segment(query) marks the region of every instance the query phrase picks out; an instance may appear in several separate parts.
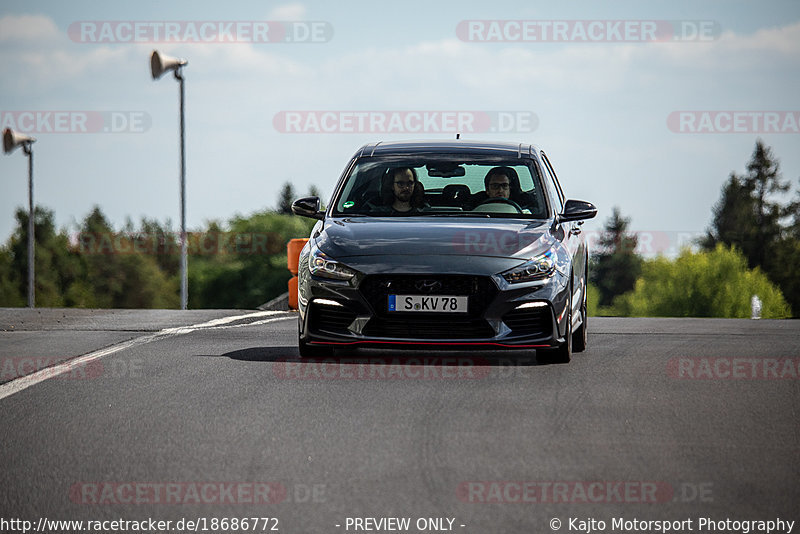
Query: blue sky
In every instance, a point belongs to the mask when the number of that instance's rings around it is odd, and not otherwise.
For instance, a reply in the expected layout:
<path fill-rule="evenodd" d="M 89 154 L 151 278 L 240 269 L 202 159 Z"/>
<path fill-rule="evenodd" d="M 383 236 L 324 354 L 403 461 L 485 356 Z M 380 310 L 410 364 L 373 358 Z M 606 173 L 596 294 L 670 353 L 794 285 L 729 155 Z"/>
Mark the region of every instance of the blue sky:
<path fill-rule="evenodd" d="M 393 112 L 507 111 L 536 117 L 535 129 L 522 126 L 511 132 L 462 132 L 462 137 L 532 142 L 548 151 L 568 196 L 596 202 L 601 215 L 588 226 L 597 230 L 617 205 L 636 230 L 688 234 L 706 229 L 723 183 L 731 171 L 743 172 L 758 137 L 771 146 L 794 193 L 800 176 L 800 134 L 787 129 L 759 134 L 747 125 L 741 133 L 685 133 L 671 130 L 666 121 L 673 111 L 740 112 L 800 111 L 800 3 L 794 0 L 756 2 L 731 0 L 598 2 L 594 0 L 555 2 L 497 0 L 493 2 L 411 1 L 396 3 L 350 2 L 52 2 L 4 3 L 0 9 L 0 120 L 19 120 L 21 112 L 89 112 L 91 117 L 114 118 L 124 132 L 85 133 L 30 131 L 35 137 L 35 201 L 55 211 L 58 226 L 73 230 L 97 203 L 119 229 L 129 216 L 137 225 L 140 217 L 179 221 L 177 83 L 168 76 L 156 82 L 150 80 L 148 58 L 153 48 L 190 60 L 186 68 L 187 182 L 187 220 L 190 228 L 275 206 L 280 185 L 291 180 L 300 196 L 315 184 L 327 195 L 351 154 L 366 141 L 451 137 L 454 132 L 283 133 L 272 120 L 282 112 Z M 83 21 L 317 21 L 333 32 L 330 39 L 317 43 L 183 43 L 79 42 L 68 33 L 71 24 Z M 711 21 L 718 29 L 711 39 L 680 42 L 467 42 L 455 33 L 460 21 L 499 21 Z M 15 207 L 27 206 L 27 164 L 20 151 L 0 158 L 0 238 L 4 242 L 13 230 Z M 122 120 L 143 120 L 140 131 L 127 132 Z"/>

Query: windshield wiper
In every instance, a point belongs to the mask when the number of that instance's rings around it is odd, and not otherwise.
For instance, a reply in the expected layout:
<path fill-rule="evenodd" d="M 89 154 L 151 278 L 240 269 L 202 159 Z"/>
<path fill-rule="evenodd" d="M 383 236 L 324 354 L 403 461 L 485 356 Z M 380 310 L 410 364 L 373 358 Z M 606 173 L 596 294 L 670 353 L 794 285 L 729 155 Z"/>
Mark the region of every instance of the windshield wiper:
<path fill-rule="evenodd" d="M 428 212 L 420 215 L 427 217 L 429 216 L 434 217 L 470 217 L 489 218 L 491 214 L 486 213 L 460 212 Z"/>

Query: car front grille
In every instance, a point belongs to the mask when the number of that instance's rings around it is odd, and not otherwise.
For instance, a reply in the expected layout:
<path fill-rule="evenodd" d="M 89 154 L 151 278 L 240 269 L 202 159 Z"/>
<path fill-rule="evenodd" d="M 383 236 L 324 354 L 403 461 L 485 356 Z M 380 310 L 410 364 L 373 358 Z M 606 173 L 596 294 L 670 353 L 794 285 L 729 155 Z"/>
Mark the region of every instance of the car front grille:
<path fill-rule="evenodd" d="M 385 316 L 399 312 L 388 312 L 388 295 L 393 294 L 428 295 L 444 295 L 469 296 L 468 317 L 480 317 L 498 291 L 489 277 L 462 275 L 373 275 L 365 277 L 360 286 L 360 291 L 372 308 L 376 315 Z"/>
<path fill-rule="evenodd" d="M 364 334 L 371 337 L 405 338 L 416 339 L 476 339 L 493 337 L 496 333 L 482 315 L 497 293 L 496 287 L 489 277 L 466 275 L 370 275 L 365 278 L 358 288 L 372 309 L 374 315 L 364 328 Z M 468 297 L 468 309 L 466 313 L 424 312 L 388 312 L 388 298 L 390 294 L 401 295 L 447 295 Z"/>
<path fill-rule="evenodd" d="M 502 318 L 503 322 L 511 329 L 511 335 L 518 336 L 544 336 L 552 333 L 552 313 L 547 305 L 538 307 L 517 308 L 505 314 Z"/>

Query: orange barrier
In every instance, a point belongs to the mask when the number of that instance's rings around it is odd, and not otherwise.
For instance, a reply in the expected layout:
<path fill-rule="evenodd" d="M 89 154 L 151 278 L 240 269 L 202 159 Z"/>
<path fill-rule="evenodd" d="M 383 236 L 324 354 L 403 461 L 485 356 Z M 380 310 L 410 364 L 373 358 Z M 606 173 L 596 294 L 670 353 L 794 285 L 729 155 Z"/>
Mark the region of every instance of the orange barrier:
<path fill-rule="evenodd" d="M 308 238 L 291 239 L 287 244 L 287 262 L 289 271 L 293 274 L 292 278 L 288 281 L 288 297 L 290 309 L 298 309 L 298 276 L 299 256 L 302 249 L 308 240 Z"/>
<path fill-rule="evenodd" d="M 298 271 L 299 256 L 302 249 L 308 240 L 308 238 L 298 238 L 292 239 L 287 243 L 287 255 L 288 269 L 292 274 L 297 275 Z"/>
<path fill-rule="evenodd" d="M 293 310 L 298 309 L 298 278 L 296 275 L 291 277 L 288 283 L 288 294 L 289 308 Z"/>

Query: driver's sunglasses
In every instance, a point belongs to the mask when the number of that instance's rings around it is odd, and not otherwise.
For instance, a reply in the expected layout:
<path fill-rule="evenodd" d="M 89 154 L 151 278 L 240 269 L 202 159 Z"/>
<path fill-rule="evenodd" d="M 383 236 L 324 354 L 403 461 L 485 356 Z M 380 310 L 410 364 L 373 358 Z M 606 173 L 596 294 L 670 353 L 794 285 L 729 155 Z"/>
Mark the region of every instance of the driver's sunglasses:
<path fill-rule="evenodd" d="M 489 184 L 490 189 L 498 190 L 501 189 L 506 189 L 510 187 L 510 183 L 491 183 L 493 184 Z"/>

